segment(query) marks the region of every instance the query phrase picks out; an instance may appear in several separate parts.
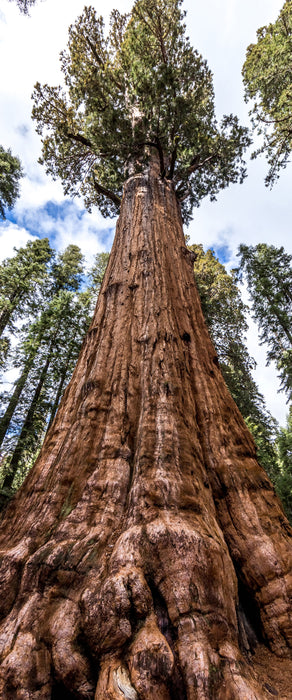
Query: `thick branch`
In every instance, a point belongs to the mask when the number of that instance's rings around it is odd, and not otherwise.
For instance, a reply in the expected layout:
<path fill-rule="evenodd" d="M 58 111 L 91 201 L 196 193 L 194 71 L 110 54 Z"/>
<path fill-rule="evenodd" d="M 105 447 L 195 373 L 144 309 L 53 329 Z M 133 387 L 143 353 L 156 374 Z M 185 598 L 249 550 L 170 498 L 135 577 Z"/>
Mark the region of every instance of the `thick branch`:
<path fill-rule="evenodd" d="M 164 178 L 166 173 L 165 172 L 164 158 L 163 151 L 161 144 L 161 143 L 158 137 L 156 137 L 155 141 L 159 156 L 160 164 L 160 174 L 162 178 Z"/>
<path fill-rule="evenodd" d="M 99 184 L 95 179 L 93 176 L 93 180 L 94 188 L 97 193 L 102 195 L 106 197 L 112 201 L 115 205 L 119 207 L 121 203 L 121 198 L 116 195 L 115 193 Z"/>
<path fill-rule="evenodd" d="M 72 132 L 67 131 L 66 133 L 67 137 L 84 145 L 92 150 L 93 150 L 93 146 L 90 140 L 80 134 L 75 134 Z"/>
<path fill-rule="evenodd" d="M 92 52 L 94 57 L 99 65 L 103 68 L 104 68 L 104 63 L 97 53 L 95 48 L 87 35 L 86 40 L 86 42 L 89 46 Z"/>
<path fill-rule="evenodd" d="M 176 191 L 176 195 L 178 199 L 179 202 L 181 203 L 187 199 L 190 196 L 191 192 L 189 188 L 188 188 L 182 196 L 180 196 L 179 191 L 179 190 Z"/>
<path fill-rule="evenodd" d="M 211 161 L 216 157 L 217 153 L 218 152 L 215 152 L 201 161 L 199 160 L 199 156 L 195 156 L 192 161 L 190 165 L 187 169 L 187 170 L 190 174 L 195 171 L 201 168 L 207 163 Z"/>
<path fill-rule="evenodd" d="M 172 152 L 171 157 L 170 167 L 166 177 L 171 180 L 173 178 L 175 166 L 177 155 L 177 148 L 176 146 Z"/>
<path fill-rule="evenodd" d="M 141 142 L 137 145 L 140 147 L 146 146 L 157 149 L 158 150 L 160 165 L 160 175 L 163 179 L 164 178 L 166 173 L 164 161 L 164 157 L 163 150 L 161 144 L 161 143 L 158 137 L 157 138 L 156 136 L 154 141 L 149 141 Z"/>
<path fill-rule="evenodd" d="M 167 65 L 167 58 L 164 41 L 161 24 L 160 16 L 158 16 L 158 36 L 160 44 L 161 51 L 164 64 Z"/>

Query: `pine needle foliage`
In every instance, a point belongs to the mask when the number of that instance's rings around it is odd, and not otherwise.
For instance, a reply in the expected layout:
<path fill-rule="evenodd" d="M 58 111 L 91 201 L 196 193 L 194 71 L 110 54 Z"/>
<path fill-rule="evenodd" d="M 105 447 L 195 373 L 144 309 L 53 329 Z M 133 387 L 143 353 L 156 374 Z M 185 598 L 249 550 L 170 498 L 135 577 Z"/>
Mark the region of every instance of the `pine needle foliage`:
<path fill-rule="evenodd" d="M 6 218 L 5 209 L 11 209 L 14 205 L 17 198 L 19 196 L 20 180 L 23 174 L 22 168 L 19 160 L 17 157 L 13 156 L 10 149 L 6 150 L 0 145 L 0 219 L 4 220 Z"/>
<path fill-rule="evenodd" d="M 285 252 L 283 247 L 278 248 L 272 245 L 259 244 L 255 246 L 241 245 L 239 250 L 240 264 L 238 273 L 240 278 L 245 275 L 252 304 L 252 313 L 259 327 L 260 341 L 268 347 L 267 357 L 268 363 L 275 361 L 281 382 L 281 388 L 286 394 L 289 401 L 292 397 L 292 256 Z"/>
<path fill-rule="evenodd" d="M 254 152 L 253 157 L 265 152 L 270 167 L 266 179 L 266 184 L 272 186 L 279 176 L 281 170 L 288 165 L 292 147 L 292 4 L 292 0 L 286 0 L 276 21 L 260 28 L 257 32 L 257 43 L 250 45 L 247 50 L 246 59 L 243 68 L 243 76 L 246 101 L 252 101 L 253 106 L 250 112 L 253 126 L 261 140 L 261 146 Z"/>
<path fill-rule="evenodd" d="M 181 0 L 136 0 L 130 15 L 122 15 L 115 9 L 111 14 L 109 31 L 106 37 L 103 17 L 98 17 L 93 7 L 85 7 L 83 13 L 70 28 L 68 47 L 61 55 L 61 66 L 64 76 L 64 86 L 54 87 L 37 83 L 34 90 L 33 116 L 43 140 L 42 161 L 53 178 L 61 177 L 66 195 L 82 195 L 89 210 L 95 204 L 105 216 L 113 216 L 118 213 L 124 182 L 131 175 L 145 169 L 151 154 L 156 153 L 160 166 L 160 176 L 173 180 L 186 222 L 205 196 L 215 199 L 218 192 L 233 182 L 243 181 L 246 173 L 242 154 L 250 143 L 249 131 L 240 125 L 236 116 L 226 115 L 219 126 L 215 116 L 212 76 L 206 62 L 198 52 L 192 48 L 187 37 Z"/>

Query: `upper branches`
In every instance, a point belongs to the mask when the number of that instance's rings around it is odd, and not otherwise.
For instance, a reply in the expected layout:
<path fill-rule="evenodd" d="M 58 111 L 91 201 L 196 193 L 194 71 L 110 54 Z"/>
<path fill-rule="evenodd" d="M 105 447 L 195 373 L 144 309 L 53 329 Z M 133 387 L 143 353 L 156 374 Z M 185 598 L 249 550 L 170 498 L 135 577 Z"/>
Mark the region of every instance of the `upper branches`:
<path fill-rule="evenodd" d="M 190 45 L 186 36 L 180 0 L 136 0 L 130 17 L 114 11 L 111 16 L 109 34 L 105 37 L 103 19 L 97 17 L 94 9 L 88 6 L 69 31 L 68 51 L 62 54 L 61 59 L 66 89 L 39 85 L 35 86 L 33 115 L 43 136 L 43 160 L 53 177 L 61 177 L 66 194 L 83 194 L 87 206 L 96 204 L 106 216 L 117 213 L 124 181 L 130 174 L 143 170 L 147 165 L 151 152 L 156 151 L 159 159 L 161 176 L 174 180 L 185 218 L 190 217 L 193 206 L 198 206 L 202 198 L 208 194 L 213 199 L 219 190 L 231 182 L 240 181 L 245 175 L 243 152 L 250 142 L 247 132 L 232 115 L 225 117 L 219 128 L 214 113 L 214 97 L 211 73 L 205 61 Z"/>

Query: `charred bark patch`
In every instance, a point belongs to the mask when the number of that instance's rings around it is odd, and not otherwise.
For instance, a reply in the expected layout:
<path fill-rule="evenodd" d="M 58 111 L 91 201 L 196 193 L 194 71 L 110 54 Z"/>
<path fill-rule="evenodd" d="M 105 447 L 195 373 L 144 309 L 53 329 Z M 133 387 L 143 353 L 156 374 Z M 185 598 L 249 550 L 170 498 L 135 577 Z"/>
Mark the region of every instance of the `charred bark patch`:
<path fill-rule="evenodd" d="M 174 664 L 171 678 L 168 683 L 168 688 L 170 700 L 187 700 L 187 695 L 182 675 L 180 670 L 180 666 L 177 648 L 177 630 L 171 622 L 169 616 L 166 604 L 162 596 L 157 588 L 152 581 L 148 577 L 147 581 L 151 591 L 154 609 L 159 630 L 166 639 L 172 651 L 174 658 Z"/>
<path fill-rule="evenodd" d="M 182 335 L 181 337 L 184 342 L 186 343 L 190 343 L 191 339 L 191 337 L 189 333 L 185 331 Z"/>

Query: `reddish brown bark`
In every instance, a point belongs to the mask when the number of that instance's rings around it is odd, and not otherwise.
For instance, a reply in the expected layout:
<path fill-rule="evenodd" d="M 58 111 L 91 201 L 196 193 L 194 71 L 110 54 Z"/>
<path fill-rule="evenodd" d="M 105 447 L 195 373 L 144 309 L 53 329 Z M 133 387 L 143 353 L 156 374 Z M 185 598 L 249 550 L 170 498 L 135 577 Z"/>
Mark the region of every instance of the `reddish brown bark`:
<path fill-rule="evenodd" d="M 224 383 L 202 315 L 194 280 L 191 256 L 185 246 L 179 209 L 172 185 L 152 173 L 131 177 L 126 184 L 116 236 L 91 329 L 87 334 L 75 372 L 37 462 L 4 516 L 1 539 L 2 625 L 0 630 L 1 670 L 1 699 L 45 700 L 72 697 L 100 700 L 174 700 L 261 700 L 269 695 L 253 678 L 244 654 L 253 642 L 246 616 L 275 654 L 286 655 L 291 645 L 291 608 L 291 531 L 269 480 L 256 459 L 254 443 Z M 240 584 L 241 608 L 238 599 L 238 580 Z"/>

